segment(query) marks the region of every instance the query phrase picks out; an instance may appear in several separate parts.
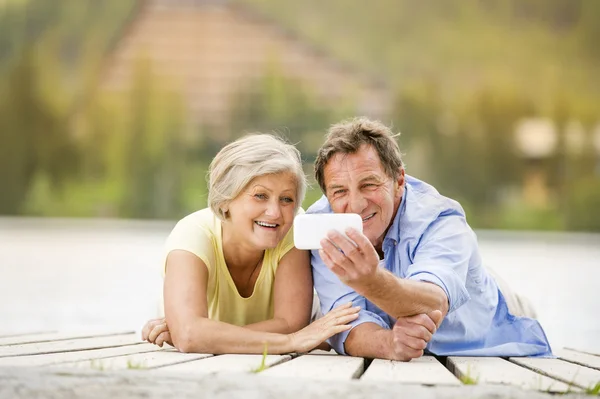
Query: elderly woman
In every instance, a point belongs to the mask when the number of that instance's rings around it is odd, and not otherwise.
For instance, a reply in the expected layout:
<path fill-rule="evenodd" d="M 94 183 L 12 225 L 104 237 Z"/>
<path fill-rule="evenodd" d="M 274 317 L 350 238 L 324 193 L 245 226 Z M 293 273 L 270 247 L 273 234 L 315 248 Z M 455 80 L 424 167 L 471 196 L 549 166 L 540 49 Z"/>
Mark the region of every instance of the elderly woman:
<path fill-rule="evenodd" d="M 244 137 L 224 147 L 210 164 L 208 208 L 195 212 L 179 221 L 167 239 L 164 284 L 164 301 L 165 319 L 150 320 L 145 326 L 142 334 L 144 339 L 162 346 L 163 342 L 170 342 L 181 352 L 228 353 L 262 353 L 266 345 L 267 351 L 273 354 L 308 351 L 332 336 L 351 327 L 346 323 L 357 319 L 358 309 L 349 304 L 343 305 L 309 325 L 313 296 L 313 288 L 309 253 L 295 248 L 293 243 L 292 224 L 307 189 L 299 151 L 293 146 L 272 135 L 262 134 Z"/>

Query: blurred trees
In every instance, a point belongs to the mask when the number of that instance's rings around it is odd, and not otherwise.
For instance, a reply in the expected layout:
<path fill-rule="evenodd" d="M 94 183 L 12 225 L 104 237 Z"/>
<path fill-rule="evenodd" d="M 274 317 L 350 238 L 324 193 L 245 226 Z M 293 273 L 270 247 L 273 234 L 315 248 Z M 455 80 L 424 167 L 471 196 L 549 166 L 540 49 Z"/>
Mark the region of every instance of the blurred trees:
<path fill-rule="evenodd" d="M 401 133 L 400 142 L 410 172 L 462 203 L 473 226 L 495 228 L 600 230 L 600 159 L 592 144 L 592 131 L 600 121 L 598 29 L 599 7 L 593 0 L 467 1 L 449 4 L 443 0 L 355 2 L 350 8 L 345 0 L 290 2 L 267 0 L 245 0 L 308 37 L 334 55 L 388 78 L 397 90 L 393 112 L 388 118 Z M 305 84 L 285 76 L 273 60 L 261 78 L 247 83 L 234 96 L 231 118 L 227 126 L 191 126 L 183 96 L 152 72 L 152 65 L 141 57 L 127 92 L 105 94 L 97 89 L 104 58 L 139 5 L 135 0 L 28 0 L 0 7 L 0 213 L 54 216 L 97 216 L 143 218 L 176 218 L 206 205 L 205 175 L 209 162 L 222 145 L 247 132 L 275 132 L 285 136 L 302 151 L 308 176 L 312 176 L 312 161 L 329 125 L 355 113 L 352 103 L 329 105 L 317 99 Z M 543 171 L 552 194 L 547 205 L 538 208 L 524 202 L 521 193 L 530 165 L 515 146 L 514 129 L 519 120 L 533 117 L 548 118 L 556 124 L 559 143 L 554 153 L 534 166 Z M 573 148 L 570 130 L 574 122 L 581 124 L 580 143 Z M 305 208 L 321 194 L 315 184 L 304 203 Z"/>

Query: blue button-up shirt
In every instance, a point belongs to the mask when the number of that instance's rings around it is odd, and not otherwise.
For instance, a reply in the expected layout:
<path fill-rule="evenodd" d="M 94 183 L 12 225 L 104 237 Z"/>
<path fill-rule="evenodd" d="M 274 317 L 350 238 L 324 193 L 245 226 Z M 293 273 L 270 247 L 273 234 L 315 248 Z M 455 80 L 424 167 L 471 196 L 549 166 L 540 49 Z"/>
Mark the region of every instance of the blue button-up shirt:
<path fill-rule="evenodd" d="M 436 284 L 444 290 L 449 302 L 449 312 L 427 347 L 428 351 L 438 355 L 484 356 L 552 356 L 550 346 L 541 325 L 534 319 L 513 316 L 509 313 L 505 299 L 494 280 L 483 266 L 475 234 L 467 223 L 463 209 L 458 202 L 441 195 L 430 185 L 407 175 L 404 194 L 398 211 L 383 241 L 384 258 L 379 264 L 400 278 L 430 282 Z M 359 318 L 351 323 L 353 327 L 366 322 L 374 323 L 386 329 L 391 329 L 396 321 L 370 301 L 342 283 L 336 275 L 331 272 L 320 258 L 318 251 L 314 250 L 311 255 L 315 288 L 320 299 L 322 312 L 326 313 L 336 306 L 349 302 L 361 307 Z M 339 353 L 345 354 L 344 344 L 349 332 L 345 331 L 331 338 L 328 343 Z M 331 213 L 332 209 L 324 196 L 308 209 L 307 213 Z"/>

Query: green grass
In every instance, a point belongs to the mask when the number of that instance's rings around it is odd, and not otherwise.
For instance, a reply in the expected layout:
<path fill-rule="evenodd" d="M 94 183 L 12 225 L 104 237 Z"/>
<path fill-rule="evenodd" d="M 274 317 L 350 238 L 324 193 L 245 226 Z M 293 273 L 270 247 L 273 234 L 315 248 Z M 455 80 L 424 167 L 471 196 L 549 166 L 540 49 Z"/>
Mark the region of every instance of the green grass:
<path fill-rule="evenodd" d="M 590 387 L 585 390 L 586 394 L 591 395 L 600 396 L 600 381 L 599 381 L 592 387 Z"/>
<path fill-rule="evenodd" d="M 90 368 L 94 370 L 103 371 L 105 370 L 105 366 L 101 359 L 92 359 L 90 363 Z"/>
<path fill-rule="evenodd" d="M 473 377 L 471 373 L 471 369 L 470 365 L 467 365 L 467 370 L 466 374 L 461 375 L 460 380 L 464 385 L 477 385 L 479 381 L 479 377 Z"/>
<path fill-rule="evenodd" d="M 269 367 L 266 364 L 266 359 L 268 352 L 268 348 L 267 343 L 265 343 L 260 365 L 257 367 L 251 370 L 252 373 L 259 373 L 263 371 Z"/>
<path fill-rule="evenodd" d="M 147 367 L 141 362 L 137 363 L 130 359 L 128 359 L 127 362 L 127 369 L 144 369 Z"/>

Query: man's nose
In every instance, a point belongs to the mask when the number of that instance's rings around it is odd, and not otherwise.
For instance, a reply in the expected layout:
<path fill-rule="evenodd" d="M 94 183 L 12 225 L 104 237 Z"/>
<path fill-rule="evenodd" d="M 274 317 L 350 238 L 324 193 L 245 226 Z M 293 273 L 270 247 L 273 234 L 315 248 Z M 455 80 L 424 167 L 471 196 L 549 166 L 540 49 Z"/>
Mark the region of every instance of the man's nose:
<path fill-rule="evenodd" d="M 349 211 L 352 213 L 356 213 L 361 214 L 364 209 L 365 209 L 367 205 L 367 201 L 363 195 L 359 192 L 360 193 L 355 193 L 350 195 L 349 207 Z"/>

